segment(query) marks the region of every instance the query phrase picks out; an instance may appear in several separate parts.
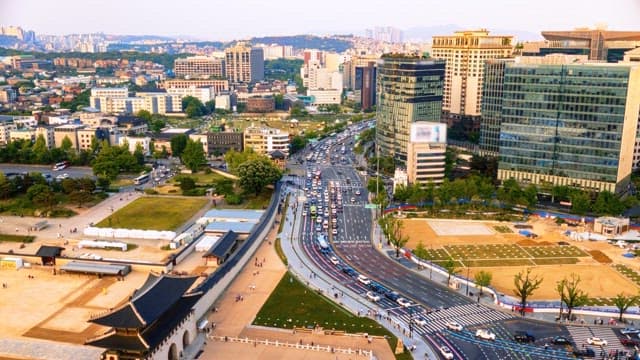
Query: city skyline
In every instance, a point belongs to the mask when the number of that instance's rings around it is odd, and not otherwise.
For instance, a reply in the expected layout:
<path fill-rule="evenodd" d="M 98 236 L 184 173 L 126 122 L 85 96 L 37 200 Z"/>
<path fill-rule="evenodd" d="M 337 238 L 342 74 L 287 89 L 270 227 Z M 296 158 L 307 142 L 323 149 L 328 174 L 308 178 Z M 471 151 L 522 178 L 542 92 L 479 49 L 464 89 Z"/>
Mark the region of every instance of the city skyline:
<path fill-rule="evenodd" d="M 538 0 L 534 6 L 523 0 L 495 0 L 488 2 L 464 0 L 433 4 L 409 0 L 398 0 L 393 3 L 393 11 L 380 11 L 390 5 L 386 0 L 358 1 L 346 3 L 333 0 L 324 1 L 321 7 L 301 7 L 300 3 L 292 0 L 281 0 L 276 8 L 270 3 L 254 0 L 223 3 L 202 3 L 192 0 L 181 1 L 182 9 L 175 9 L 175 4 L 164 1 L 143 0 L 132 2 L 117 0 L 106 2 L 95 0 L 78 1 L 72 0 L 61 0 L 56 7 L 44 7 L 36 0 L 7 0 L 0 3 L 0 24 L 21 26 L 40 34 L 104 33 L 108 34 L 127 35 L 187 36 L 204 40 L 231 40 L 251 37 L 305 34 L 332 34 L 345 33 L 362 34 L 366 28 L 377 26 L 392 26 L 404 30 L 419 27 L 443 26 L 453 24 L 466 28 L 505 29 L 538 33 L 543 30 L 565 30 L 580 27 L 594 27 L 598 24 L 606 24 L 610 30 L 632 30 L 637 27 L 640 16 L 640 3 L 634 0 L 613 0 L 605 7 L 594 0 L 582 1 L 572 0 L 561 2 L 549 0 Z"/>

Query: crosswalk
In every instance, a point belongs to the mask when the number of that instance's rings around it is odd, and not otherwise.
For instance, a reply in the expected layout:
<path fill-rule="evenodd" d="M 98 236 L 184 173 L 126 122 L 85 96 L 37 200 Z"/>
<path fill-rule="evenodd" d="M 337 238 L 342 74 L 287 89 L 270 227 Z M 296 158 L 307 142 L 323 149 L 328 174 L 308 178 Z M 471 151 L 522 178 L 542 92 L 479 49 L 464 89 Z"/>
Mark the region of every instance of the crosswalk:
<path fill-rule="evenodd" d="M 567 326 L 567 329 L 573 339 L 575 344 L 579 347 L 583 345 L 592 347 L 595 350 L 600 350 L 598 346 L 592 345 L 588 345 L 587 340 L 590 337 L 598 337 L 607 341 L 607 346 L 603 348 L 607 351 L 606 352 L 618 350 L 625 350 L 618 337 L 611 328 L 578 326 Z"/>
<path fill-rule="evenodd" d="M 446 329 L 445 323 L 448 321 L 454 321 L 465 327 L 491 323 L 509 319 L 514 317 L 511 315 L 491 309 L 485 306 L 474 304 L 464 304 L 466 305 L 455 306 L 444 309 L 438 311 L 434 311 L 428 314 L 424 313 L 413 314 L 413 320 L 420 318 L 426 320 L 425 326 L 416 325 L 416 328 L 422 330 L 421 333 L 434 333 Z M 410 314 L 404 314 L 399 317 L 408 324 L 411 318 Z"/>

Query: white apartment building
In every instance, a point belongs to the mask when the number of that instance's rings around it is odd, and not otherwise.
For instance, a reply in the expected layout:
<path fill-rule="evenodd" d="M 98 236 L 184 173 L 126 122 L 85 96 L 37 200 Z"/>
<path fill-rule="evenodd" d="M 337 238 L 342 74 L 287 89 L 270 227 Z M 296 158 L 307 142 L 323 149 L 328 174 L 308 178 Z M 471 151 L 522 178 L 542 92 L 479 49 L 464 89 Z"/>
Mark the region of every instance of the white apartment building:
<path fill-rule="evenodd" d="M 9 141 L 11 142 L 21 140 L 29 141 L 30 142 L 34 142 L 36 139 L 36 131 L 33 129 L 17 129 L 9 132 Z"/>
<path fill-rule="evenodd" d="M 191 96 L 199 99 L 203 103 L 213 100 L 215 97 L 215 92 L 213 87 L 190 87 L 188 88 L 170 88 L 166 89 L 168 94 L 175 95 L 179 96 L 183 98 L 187 96 Z"/>
<path fill-rule="evenodd" d="M 227 110 L 227 111 L 231 109 L 231 100 L 230 95 L 226 94 L 222 94 L 220 95 L 216 95 L 215 98 L 215 108 L 218 109 Z"/>
<path fill-rule="evenodd" d="M 342 88 L 336 89 L 325 89 L 307 90 L 307 96 L 313 97 L 312 101 L 312 105 L 325 105 L 340 104 L 341 102 Z"/>
<path fill-rule="evenodd" d="M 153 114 L 157 114 L 178 113 L 182 111 L 182 96 L 163 93 L 137 93 L 135 97 L 91 97 L 91 106 L 101 112 L 114 114 L 117 113 L 127 113 L 134 114 L 141 110 L 146 110 Z"/>
<path fill-rule="evenodd" d="M 256 152 L 263 155 L 266 155 L 273 151 L 278 150 L 284 153 L 288 158 L 289 152 L 289 133 L 279 129 L 264 127 L 256 127 L 252 126 L 245 129 L 244 134 L 244 149 L 251 148 Z"/>
<path fill-rule="evenodd" d="M 174 71 L 177 76 L 201 77 L 205 78 L 212 77 L 225 77 L 225 65 L 223 59 L 209 56 L 194 56 L 192 57 L 175 59 L 174 64 Z"/>
<path fill-rule="evenodd" d="M 271 45 L 267 46 L 262 46 L 264 53 L 264 60 L 272 60 L 286 58 L 293 58 L 293 46 Z"/>
<path fill-rule="evenodd" d="M 10 136 L 11 132 L 17 130 L 17 126 L 11 121 L 0 121 L 0 146 L 6 146 L 10 140 Z"/>
<path fill-rule="evenodd" d="M 445 176 L 446 136 L 446 125 L 441 123 L 421 122 L 411 124 L 410 139 L 408 146 L 406 167 L 407 176 L 409 184 L 419 184 L 424 185 L 431 183 L 438 185 L 444 181 Z"/>
<path fill-rule="evenodd" d="M 150 155 L 151 151 L 150 147 L 151 139 L 150 137 L 139 137 L 123 136 L 118 138 L 118 145 L 121 146 L 127 144 L 128 148 L 131 153 L 135 152 L 135 151 L 139 143 L 142 147 L 144 155 Z"/>
<path fill-rule="evenodd" d="M 129 96 L 129 92 L 127 87 L 119 87 L 115 88 L 91 88 L 91 97 L 105 97 L 110 98 L 108 97 L 119 98 L 124 98 Z M 93 104 L 90 106 L 94 107 Z"/>

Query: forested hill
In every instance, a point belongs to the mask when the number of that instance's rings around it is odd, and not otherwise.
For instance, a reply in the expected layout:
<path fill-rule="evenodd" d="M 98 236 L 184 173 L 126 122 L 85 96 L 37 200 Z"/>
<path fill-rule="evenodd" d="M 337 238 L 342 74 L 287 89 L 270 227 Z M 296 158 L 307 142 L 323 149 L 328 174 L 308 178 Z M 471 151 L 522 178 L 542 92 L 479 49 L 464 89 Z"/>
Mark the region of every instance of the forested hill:
<path fill-rule="evenodd" d="M 267 44 L 289 45 L 297 49 L 303 49 L 307 48 L 312 49 L 328 50 L 338 52 L 342 52 L 350 48 L 351 48 L 351 43 L 344 40 L 326 37 L 322 37 L 311 35 L 298 35 L 294 36 L 273 36 L 252 38 L 251 41 L 254 44 L 260 43 Z"/>

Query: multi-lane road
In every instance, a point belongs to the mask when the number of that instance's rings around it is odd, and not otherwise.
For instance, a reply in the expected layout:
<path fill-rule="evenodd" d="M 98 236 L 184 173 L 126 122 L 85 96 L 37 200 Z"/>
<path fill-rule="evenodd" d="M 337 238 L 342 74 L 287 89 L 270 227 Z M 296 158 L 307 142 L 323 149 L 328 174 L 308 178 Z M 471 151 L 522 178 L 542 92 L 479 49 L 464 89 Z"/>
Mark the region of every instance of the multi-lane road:
<path fill-rule="evenodd" d="M 552 343 L 555 336 L 562 336 L 572 340 L 578 349 L 592 336 L 607 339 L 609 346 L 602 348 L 594 347 L 594 352 L 598 355 L 617 350 L 625 350 L 619 342 L 618 335 L 608 328 L 570 327 L 522 319 L 511 313 L 505 313 L 475 302 L 472 298 L 463 295 L 412 271 L 375 248 L 380 240 L 372 238 L 373 212 L 366 207 L 368 197 L 363 178 L 353 167 L 354 156 L 349 150 L 350 137 L 343 135 L 321 142 L 301 157 L 306 159 L 304 175 L 298 179 L 299 185 L 305 189 L 305 200 L 302 211 L 303 217 L 299 237 L 305 252 L 320 269 L 338 284 L 342 284 L 365 298 L 380 297 L 376 304 L 382 314 L 398 319 L 403 327 L 415 335 L 420 336 L 440 355 L 440 347 L 447 346 L 454 359 L 561 359 L 574 358 L 570 348 Z M 535 336 L 535 341 L 525 344 L 514 342 L 515 331 L 527 331 Z M 487 329 L 496 335 L 496 341 L 484 340 L 475 336 L 477 329 Z M 446 325 L 453 320 L 463 326 L 463 331 L 451 331 Z M 401 297 L 411 301 L 409 306 L 400 305 L 396 297 Z"/>

